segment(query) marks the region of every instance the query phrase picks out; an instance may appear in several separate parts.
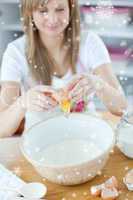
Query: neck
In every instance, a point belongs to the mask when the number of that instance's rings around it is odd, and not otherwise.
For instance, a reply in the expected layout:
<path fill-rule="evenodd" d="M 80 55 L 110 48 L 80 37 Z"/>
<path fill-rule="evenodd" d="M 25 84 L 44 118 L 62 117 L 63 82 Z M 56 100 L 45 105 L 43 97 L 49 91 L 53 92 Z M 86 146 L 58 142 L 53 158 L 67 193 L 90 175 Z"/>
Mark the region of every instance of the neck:
<path fill-rule="evenodd" d="M 40 35 L 41 39 L 44 45 L 45 45 L 49 52 L 53 54 L 61 51 L 63 44 L 64 35 L 62 33 L 60 36 L 54 37 L 47 37 L 41 34 Z"/>

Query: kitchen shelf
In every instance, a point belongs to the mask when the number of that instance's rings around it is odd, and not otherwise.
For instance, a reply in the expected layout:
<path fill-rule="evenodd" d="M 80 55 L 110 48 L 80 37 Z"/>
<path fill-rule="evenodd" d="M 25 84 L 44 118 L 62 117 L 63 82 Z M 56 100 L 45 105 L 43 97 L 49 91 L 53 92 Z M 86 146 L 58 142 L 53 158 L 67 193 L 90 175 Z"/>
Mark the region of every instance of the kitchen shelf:
<path fill-rule="evenodd" d="M 113 6 L 126 7 L 133 7 L 133 0 L 112 0 L 110 1 Z M 97 2 L 101 2 L 98 0 L 79 0 L 79 5 L 84 5 L 88 6 L 86 5 L 91 6 L 89 5 L 94 6 L 95 6 L 99 3 Z M 104 0 L 104 2 L 108 1 L 109 0 Z"/>
<path fill-rule="evenodd" d="M 116 30 L 108 29 L 103 28 L 105 29 L 99 28 L 100 29 L 96 28 L 91 28 L 91 30 L 92 30 L 99 35 L 103 37 L 107 37 L 111 38 L 115 37 L 113 38 L 122 38 L 129 39 L 133 39 L 133 26 L 131 27 L 130 27 L 125 28 Z M 88 32 L 89 28 L 85 27 L 83 30 L 84 34 L 87 32 Z"/>
<path fill-rule="evenodd" d="M 133 7 L 133 1 L 131 0 L 111 0 L 111 3 L 115 6 L 129 7 Z M 98 1 L 99 0 L 79 0 L 79 4 L 82 5 L 90 5 L 94 6 L 97 5 Z M 0 3 L 18 3 L 21 1 L 19 0 L 0 0 Z M 107 1 L 109 0 L 105 0 Z"/>
<path fill-rule="evenodd" d="M 133 7 L 133 1 L 131 0 L 111 0 L 112 5 L 116 6 L 127 7 Z M 94 6 L 98 4 L 98 0 L 79 0 L 79 5 L 90 5 Z M 19 0 L 0 0 L 0 3 L 18 3 L 21 1 Z M 103 1 L 107 1 L 109 0 L 105 0 Z"/>

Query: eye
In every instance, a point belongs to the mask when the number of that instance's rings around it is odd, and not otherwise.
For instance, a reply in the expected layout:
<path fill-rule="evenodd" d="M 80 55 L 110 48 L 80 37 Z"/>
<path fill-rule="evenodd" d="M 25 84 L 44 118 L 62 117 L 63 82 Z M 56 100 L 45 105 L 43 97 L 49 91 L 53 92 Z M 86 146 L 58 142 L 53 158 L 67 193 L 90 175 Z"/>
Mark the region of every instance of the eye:
<path fill-rule="evenodd" d="M 42 13 L 47 13 L 49 11 L 46 9 L 42 9 L 44 10 L 39 10 L 39 13 L 44 14 Z"/>
<path fill-rule="evenodd" d="M 60 8 L 55 10 L 58 12 L 63 12 L 64 10 L 64 8 Z"/>
<path fill-rule="evenodd" d="M 40 13 L 47 13 L 47 11 L 40 11 Z"/>

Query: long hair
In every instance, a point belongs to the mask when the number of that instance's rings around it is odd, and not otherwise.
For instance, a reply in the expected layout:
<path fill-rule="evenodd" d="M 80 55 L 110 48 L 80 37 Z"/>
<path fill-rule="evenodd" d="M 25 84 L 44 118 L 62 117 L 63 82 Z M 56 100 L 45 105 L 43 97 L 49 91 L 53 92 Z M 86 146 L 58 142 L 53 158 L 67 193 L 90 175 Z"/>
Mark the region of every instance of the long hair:
<path fill-rule="evenodd" d="M 46 85 L 51 85 L 52 81 L 53 69 L 56 69 L 57 64 L 48 51 L 44 44 L 42 44 L 41 39 L 32 19 L 32 14 L 33 10 L 37 9 L 39 5 L 43 6 L 45 4 L 46 6 L 46 0 L 21 0 L 21 14 L 23 21 L 23 29 L 26 36 L 26 48 L 25 50 L 27 59 L 31 74 L 36 81 Z M 76 65 L 78 57 L 79 52 L 80 36 L 80 16 L 79 7 L 77 1 L 78 0 L 68 0 L 70 12 L 69 21 L 69 23 L 65 30 L 63 45 L 67 45 L 68 48 L 67 51 L 65 59 L 69 59 L 70 60 L 71 68 L 73 74 L 76 73 Z"/>

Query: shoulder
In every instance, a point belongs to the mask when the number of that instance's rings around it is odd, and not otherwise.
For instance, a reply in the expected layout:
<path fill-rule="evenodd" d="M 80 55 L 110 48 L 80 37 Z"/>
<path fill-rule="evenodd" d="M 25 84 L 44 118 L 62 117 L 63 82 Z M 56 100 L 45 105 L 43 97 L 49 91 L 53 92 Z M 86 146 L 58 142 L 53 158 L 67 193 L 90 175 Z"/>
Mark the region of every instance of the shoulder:
<path fill-rule="evenodd" d="M 7 54 L 11 56 L 11 55 L 15 56 L 15 54 L 23 55 L 24 56 L 25 55 L 25 51 L 26 41 L 25 35 L 22 36 L 8 44 L 6 50 L 5 49 L 5 54 Z"/>
<path fill-rule="evenodd" d="M 24 35 L 20 37 L 8 44 L 8 46 L 13 46 L 19 49 L 21 49 L 25 48 L 26 38 L 26 36 Z"/>
<path fill-rule="evenodd" d="M 93 31 L 89 31 L 86 33 L 85 40 L 83 37 L 83 41 L 81 40 L 82 41 L 80 51 L 80 59 L 84 65 L 87 69 L 90 68 L 95 68 L 101 65 L 106 63 L 110 63 L 110 57 L 107 49 L 104 43 L 100 37 L 95 33 Z"/>
<path fill-rule="evenodd" d="M 1 69 L 1 79 L 6 80 L 15 80 L 22 79 L 22 75 L 24 77 L 28 70 L 28 65 L 25 54 L 25 36 L 23 36 L 15 40 L 8 44 L 6 49 L 4 53 L 2 58 Z"/>
<path fill-rule="evenodd" d="M 84 46 L 88 48 L 88 46 L 90 47 L 94 46 L 92 47 L 96 46 L 103 45 L 103 42 L 99 35 L 98 35 L 92 31 L 88 31 L 85 38 L 84 45 Z"/>
<path fill-rule="evenodd" d="M 88 56 L 88 52 L 92 54 L 93 52 L 93 54 L 96 53 L 101 54 L 101 52 L 107 54 L 107 50 L 106 46 L 103 41 L 100 37 L 100 36 L 95 33 L 92 31 L 88 31 L 85 36 L 85 39 L 81 37 L 81 43 L 80 54 L 85 54 L 86 52 Z"/>
<path fill-rule="evenodd" d="M 97 35 L 99 34 L 96 34 L 96 33 L 92 31 L 88 31 L 87 34 L 87 39 L 94 39 L 101 38 Z"/>
<path fill-rule="evenodd" d="M 86 60 L 88 56 L 89 56 L 93 50 L 94 49 L 98 46 L 99 41 L 99 39 L 101 44 L 101 40 L 97 34 L 96 34 L 92 31 L 88 31 L 86 32 L 82 35 L 81 36 L 80 47 L 79 56 L 82 61 L 83 59 L 81 58 L 84 58 L 84 62 Z"/>

